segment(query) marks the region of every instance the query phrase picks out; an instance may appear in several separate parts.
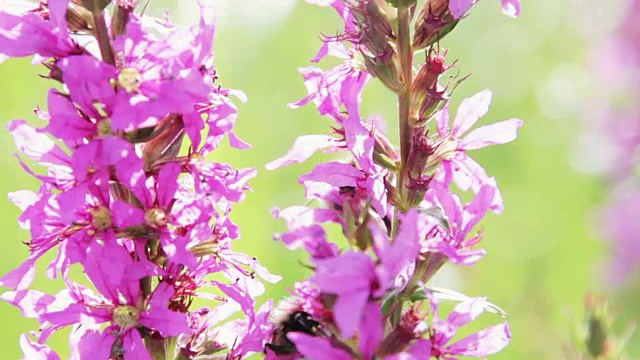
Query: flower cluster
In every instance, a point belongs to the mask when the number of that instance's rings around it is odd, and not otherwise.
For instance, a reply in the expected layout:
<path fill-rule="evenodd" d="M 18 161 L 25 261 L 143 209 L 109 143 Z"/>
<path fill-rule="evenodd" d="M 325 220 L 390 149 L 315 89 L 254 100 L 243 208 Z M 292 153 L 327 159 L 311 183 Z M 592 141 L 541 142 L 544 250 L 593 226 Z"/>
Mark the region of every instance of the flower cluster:
<path fill-rule="evenodd" d="M 30 232 L 30 256 L 21 266 L 2 277 L 0 284 L 13 290 L 3 293 L 2 299 L 20 308 L 25 317 L 38 319 L 40 332 L 22 336 L 21 343 L 26 359 L 59 359 L 58 355 L 45 344 L 49 337 L 62 328 L 72 327 L 69 343 L 71 359 L 157 359 L 240 358 L 263 349 L 262 339 L 272 330 L 267 318 L 271 301 L 256 310 L 256 297 L 265 291 L 261 279 L 272 282 L 280 280 L 258 264 L 255 258 L 232 250 L 231 243 L 241 235 L 229 216 L 234 204 L 243 200 L 255 169 L 235 169 L 228 164 L 205 161 L 225 137 L 237 149 L 249 147 L 232 132 L 237 113 L 230 96 L 245 98 L 241 92 L 221 87 L 213 63 L 213 39 L 215 28 L 208 8 L 202 5 L 199 25 L 181 26 L 142 15 L 133 0 L 44 0 L 34 4 L 17 0 L 6 3 L 0 11 L 0 58 L 34 56 L 34 63 L 42 65 L 56 86 L 49 91 L 46 108 L 34 111 L 43 124 L 32 126 L 24 120 L 13 120 L 8 127 L 20 152 L 17 156 L 24 170 L 42 182 L 37 192 L 22 190 L 10 194 L 10 198 L 23 212 L 19 224 Z M 54 259 L 47 267 L 48 278 L 61 278 L 67 287 L 54 296 L 31 288 L 38 259 L 53 251 Z M 201 298 L 209 307 L 192 309 L 194 298 Z M 81 267 L 86 279 L 73 277 L 75 267 Z"/>
<path fill-rule="evenodd" d="M 590 166 L 588 170 L 600 172 L 607 181 L 607 187 L 611 189 L 608 203 L 597 217 L 603 219 L 600 223 L 603 237 L 611 241 L 612 254 L 609 266 L 609 280 L 618 285 L 636 278 L 640 272 L 638 265 L 640 257 L 640 179 L 638 172 L 640 149 L 640 107 L 635 97 L 640 93 L 640 35 L 640 0 L 626 0 L 624 16 L 614 31 L 594 41 L 592 51 L 589 60 L 594 84 L 598 84 L 595 99 L 590 99 L 585 106 L 584 118 L 587 124 L 584 144 L 588 147 L 581 152 L 591 157 L 585 162 Z M 601 159 L 600 164 L 593 159 Z"/>
<path fill-rule="evenodd" d="M 500 213 L 504 207 L 496 180 L 468 155 L 470 151 L 514 140 L 523 121 L 512 119 L 471 129 L 489 109 L 491 93 L 485 90 L 463 101 L 454 117 L 450 117 L 449 102 L 451 94 L 464 79 L 453 78 L 438 43 L 462 18 L 474 1 L 429 0 L 419 10 L 415 0 L 378 1 L 374 0 L 306 0 L 317 5 L 333 7 L 345 22 L 342 35 L 326 38 L 313 63 L 331 55 L 345 61 L 329 70 L 311 66 L 301 70 L 309 96 L 290 105 L 292 109 L 312 102 L 320 113 L 333 121 L 331 135 L 301 135 L 286 155 L 266 165 L 270 169 L 304 161 L 317 151 L 346 153 L 346 160 L 323 163 L 299 178 L 310 205 L 273 210 L 273 215 L 286 221 L 289 231 L 275 236 L 291 249 L 302 248 L 308 252 L 313 275 L 307 280 L 296 284 L 291 296 L 278 305 L 272 317 L 277 326 L 266 349 L 267 358 L 281 359 L 456 359 L 460 356 L 484 357 L 502 350 L 511 340 L 508 325 L 504 322 L 460 338 L 458 329 L 473 321 L 486 310 L 503 313 L 484 298 L 472 298 L 428 287 L 428 282 L 445 263 L 470 266 L 484 256 L 485 250 L 475 248 L 483 235 L 475 227 L 489 211 Z M 372 76 L 382 82 L 398 98 L 399 148 L 395 147 L 383 132 L 384 125 L 379 117 L 365 117 L 359 112 L 363 89 Z M 440 317 L 439 306 L 443 298 L 457 299 L 458 303 L 446 317 Z M 346 240 L 330 240 L 322 224 L 338 226 Z M 414 53 L 421 50 L 426 54 L 426 60 L 414 71 Z M 516 15 L 519 10 L 518 1 L 502 1 L 509 13 Z M 465 192 L 470 201 L 465 203 L 455 189 Z"/>

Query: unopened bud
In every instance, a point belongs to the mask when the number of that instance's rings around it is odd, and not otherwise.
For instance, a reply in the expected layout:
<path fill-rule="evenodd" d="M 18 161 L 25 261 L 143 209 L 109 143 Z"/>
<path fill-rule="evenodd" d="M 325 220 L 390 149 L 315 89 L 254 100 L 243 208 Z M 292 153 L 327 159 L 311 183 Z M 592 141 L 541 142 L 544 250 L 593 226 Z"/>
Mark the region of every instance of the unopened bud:
<path fill-rule="evenodd" d="M 417 50 L 428 47 L 444 38 L 448 33 L 452 31 L 459 21 L 452 16 L 449 9 L 449 0 L 428 0 L 423 6 L 415 23 L 414 31 L 413 47 Z"/>
<path fill-rule="evenodd" d="M 417 128 L 413 130 L 412 136 L 411 147 L 407 161 L 406 166 L 411 176 L 419 176 L 425 172 L 427 162 L 430 156 L 435 153 L 435 149 L 433 141 L 427 136 L 427 133 L 424 128 Z"/>
<path fill-rule="evenodd" d="M 394 50 L 390 46 L 388 54 L 381 54 L 370 56 L 364 54 L 364 63 L 369 73 L 380 80 L 384 85 L 392 91 L 399 94 L 403 92 L 406 86 L 399 80 L 399 70 L 398 58 Z"/>
<path fill-rule="evenodd" d="M 393 144 L 388 140 L 386 136 L 374 127 L 371 131 L 373 135 L 375 141 L 374 152 L 374 156 L 377 154 L 382 155 L 392 163 L 394 164 L 393 167 L 395 167 L 395 162 L 399 160 L 399 157 Z M 387 166 L 384 167 L 388 168 Z"/>
<path fill-rule="evenodd" d="M 381 358 L 404 351 L 416 340 L 422 337 L 428 330 L 428 326 L 424 319 L 428 316 L 425 312 L 421 310 L 419 306 L 411 306 L 402 316 L 399 321 L 397 326 L 389 333 L 378 347 L 377 355 Z"/>
<path fill-rule="evenodd" d="M 150 141 L 145 144 L 142 152 L 142 156 L 145 161 L 146 169 L 153 167 L 154 163 L 164 159 L 174 158 L 178 155 L 184 136 L 184 124 L 181 116 L 175 115 L 168 115 L 159 122 L 156 127 L 157 134 Z"/>
<path fill-rule="evenodd" d="M 57 81 L 61 83 L 63 82 L 63 74 L 60 68 L 58 67 L 57 66 L 56 62 L 46 62 L 42 64 L 49 70 L 49 74 L 47 75 L 41 75 L 41 77 L 51 79 Z"/>
<path fill-rule="evenodd" d="M 416 263 L 416 268 L 415 272 L 420 273 L 422 282 L 427 283 L 442 267 L 448 260 L 448 256 L 441 253 L 435 252 L 429 252 L 422 254 L 423 258 Z"/>
<path fill-rule="evenodd" d="M 117 36 L 126 34 L 126 27 L 129 20 L 129 16 L 133 11 L 138 1 L 136 0 L 116 0 L 116 4 L 112 20 L 111 32 L 113 39 Z"/>
<path fill-rule="evenodd" d="M 65 16 L 66 20 L 70 31 L 79 33 L 92 34 L 94 30 L 94 24 L 93 17 L 90 11 L 83 7 L 77 4 L 70 0 Z"/>
<path fill-rule="evenodd" d="M 417 207 L 424 198 L 424 194 L 428 190 L 434 174 L 430 175 L 425 174 L 428 161 L 435 151 L 433 142 L 427 135 L 424 128 L 420 127 L 413 130 L 410 150 L 403 175 L 406 178 L 405 183 L 408 190 L 407 201 L 409 207 Z"/>
<path fill-rule="evenodd" d="M 110 181 L 109 184 L 110 193 L 114 200 L 118 201 L 122 201 L 133 205 L 139 208 L 142 208 L 142 205 L 130 189 L 124 185 L 119 182 L 115 181 Z"/>
<path fill-rule="evenodd" d="M 111 2 L 111 0 L 82 0 L 81 2 L 84 7 L 89 11 L 94 14 L 100 14 Z"/>
<path fill-rule="evenodd" d="M 420 69 L 411 86 L 411 104 L 410 125 L 413 127 L 422 127 L 434 114 L 445 106 L 451 94 L 467 77 L 461 78 L 450 84 L 443 86 L 438 81 L 443 73 L 450 69 L 453 65 L 447 65 L 445 62 L 446 51 L 441 54 L 431 50 L 428 55 L 425 63 Z"/>
<path fill-rule="evenodd" d="M 395 47 L 395 36 L 391 25 L 390 18 L 396 16 L 394 9 L 384 2 L 377 0 L 364 1 L 362 0 L 354 0 L 349 5 L 351 12 L 356 20 L 357 29 L 357 34 L 351 34 L 358 44 L 364 58 L 364 62 L 368 71 L 374 76 L 379 78 L 388 88 L 395 92 L 403 92 L 404 86 L 399 80 L 399 61 Z"/>

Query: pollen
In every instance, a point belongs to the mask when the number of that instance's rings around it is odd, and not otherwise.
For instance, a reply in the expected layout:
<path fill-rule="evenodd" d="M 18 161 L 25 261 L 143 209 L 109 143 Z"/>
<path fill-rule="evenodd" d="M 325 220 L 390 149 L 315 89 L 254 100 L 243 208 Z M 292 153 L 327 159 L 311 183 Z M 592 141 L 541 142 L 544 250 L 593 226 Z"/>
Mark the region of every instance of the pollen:
<path fill-rule="evenodd" d="M 119 73 L 117 78 L 117 82 L 118 86 L 125 90 L 128 94 L 134 92 L 138 90 L 142 81 L 142 77 L 140 73 L 137 69 L 133 68 L 123 68 Z"/>
<path fill-rule="evenodd" d="M 106 119 L 101 119 L 97 124 L 97 134 L 99 138 L 102 138 L 112 134 L 112 129 L 111 125 L 110 120 Z"/>
<path fill-rule="evenodd" d="M 154 228 L 157 228 L 166 226 L 168 222 L 168 217 L 164 210 L 157 208 L 153 208 L 146 211 L 144 216 L 146 224 Z"/>
<path fill-rule="evenodd" d="M 105 207 L 98 207 L 100 208 L 91 209 L 90 212 L 92 216 L 92 225 L 97 229 L 104 231 L 108 230 L 112 225 L 112 220 L 110 214 L 110 210 Z"/>
<path fill-rule="evenodd" d="M 136 325 L 140 316 L 140 311 L 135 307 L 128 305 L 116 306 L 113 311 L 112 318 L 113 323 L 119 326 L 123 329 L 128 329 Z"/>

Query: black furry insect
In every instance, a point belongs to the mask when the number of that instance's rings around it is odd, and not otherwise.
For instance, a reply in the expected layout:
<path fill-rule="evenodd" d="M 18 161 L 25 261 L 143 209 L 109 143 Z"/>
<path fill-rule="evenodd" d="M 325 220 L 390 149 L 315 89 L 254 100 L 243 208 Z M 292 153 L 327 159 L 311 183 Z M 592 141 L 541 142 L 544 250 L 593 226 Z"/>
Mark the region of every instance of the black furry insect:
<path fill-rule="evenodd" d="M 320 330 L 320 323 L 314 319 L 311 315 L 303 311 L 295 311 L 288 315 L 283 321 L 278 324 L 276 329 L 273 332 L 270 342 L 265 345 L 265 353 L 267 348 L 269 349 L 278 355 L 287 355 L 294 354 L 296 351 L 295 345 L 287 338 L 287 334 L 291 332 L 300 332 L 315 336 L 319 334 Z"/>

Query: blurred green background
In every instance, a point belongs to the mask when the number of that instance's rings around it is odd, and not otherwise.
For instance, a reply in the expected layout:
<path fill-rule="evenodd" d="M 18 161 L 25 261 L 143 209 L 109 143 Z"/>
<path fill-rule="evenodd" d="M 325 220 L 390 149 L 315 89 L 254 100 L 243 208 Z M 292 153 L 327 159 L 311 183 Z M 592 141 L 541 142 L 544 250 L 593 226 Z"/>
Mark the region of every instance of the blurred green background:
<path fill-rule="evenodd" d="M 603 201 L 605 190 L 599 179 L 579 174 L 570 166 L 570 153 L 581 125 L 576 114 L 584 87 L 584 59 L 589 33 L 577 31 L 586 25 L 577 21 L 576 1 L 547 0 L 524 1 L 522 17 L 515 20 L 502 15 L 498 0 L 483 0 L 441 45 L 449 50 L 448 61 L 458 60 L 457 66 L 461 74 L 473 74 L 453 96 L 456 107 L 461 99 L 487 87 L 495 92 L 490 114 L 480 121 L 485 124 L 516 116 L 526 121 L 515 143 L 481 150 L 472 154 L 499 183 L 505 199 L 505 213 L 500 216 L 490 215 L 483 223 L 485 234 L 483 244 L 489 254 L 473 268 L 446 267 L 436 283 L 461 291 L 471 296 L 485 296 L 509 312 L 513 336 L 511 345 L 493 359 L 562 359 L 562 347 L 569 344 L 573 323 L 583 317 L 583 297 L 586 291 L 605 289 L 601 265 L 608 251 L 594 233 L 593 206 Z M 243 232 L 236 248 L 258 256 L 263 264 L 286 279 L 272 287 L 266 296 L 282 298 L 293 282 L 309 275 L 298 265 L 304 254 L 288 252 L 281 244 L 272 241 L 273 233 L 284 230 L 284 224 L 271 218 L 270 209 L 304 202 L 297 176 L 310 170 L 323 156 L 316 156 L 310 162 L 267 172 L 263 164 L 285 153 L 298 135 L 328 132 L 329 121 L 318 116 L 313 106 L 295 110 L 286 109 L 286 104 L 307 95 L 297 67 L 307 66 L 320 45 L 320 34 L 335 34 L 342 25 L 333 9 L 316 7 L 296 0 L 221 0 L 215 59 L 223 86 L 245 91 L 250 101 L 239 105 L 238 135 L 254 147 L 245 151 L 223 149 L 212 156 L 214 160 L 259 168 L 259 176 L 252 181 L 253 190 L 232 214 Z M 44 106 L 48 82 L 35 76 L 45 70 L 32 67 L 26 58 L 0 64 L 0 121 L 3 125 L 15 118 L 35 119 L 32 111 L 37 104 Z M 15 268 L 27 255 L 27 233 L 17 228 L 18 209 L 6 199 L 0 202 L 1 220 L 5 235 L 1 247 L 0 274 Z M 0 302 L 0 345 L 4 360 L 22 357 L 17 340 L 20 333 L 37 328 L 35 322 L 24 320 L 17 309 Z M 37 190 L 37 182 L 23 173 L 13 155 L 15 148 L 7 131 L 0 131 L 4 176 L 0 177 L 0 193 L 24 189 Z M 365 92 L 363 115 L 380 114 L 389 120 L 390 139 L 396 135 L 394 96 L 373 80 Z M 171 1 L 154 1 L 153 12 L 159 16 L 166 7 L 173 18 L 183 22 L 195 18 L 187 1 L 178 10 Z M 35 286 L 51 293 L 61 288 L 59 283 L 51 282 L 40 276 Z M 56 349 L 67 348 L 65 336 L 56 336 L 51 344 Z M 633 306 L 621 303 L 616 305 L 627 314 L 635 314 Z M 483 318 L 488 325 L 501 319 L 487 315 Z M 42 273 L 46 262 L 39 262 L 39 269 Z"/>

